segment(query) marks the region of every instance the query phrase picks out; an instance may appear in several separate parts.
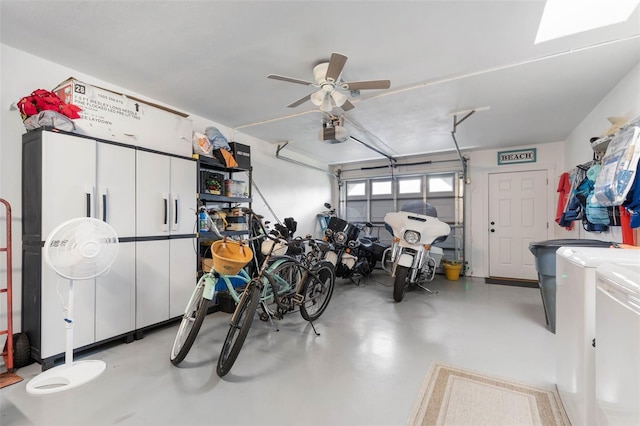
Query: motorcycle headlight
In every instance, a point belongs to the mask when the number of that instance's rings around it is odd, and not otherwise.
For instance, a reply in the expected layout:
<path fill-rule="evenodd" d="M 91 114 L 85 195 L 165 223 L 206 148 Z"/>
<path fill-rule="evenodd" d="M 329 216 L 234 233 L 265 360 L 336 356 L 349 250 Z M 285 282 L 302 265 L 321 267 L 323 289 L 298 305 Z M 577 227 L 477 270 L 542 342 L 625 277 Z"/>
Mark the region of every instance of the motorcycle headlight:
<path fill-rule="evenodd" d="M 347 240 L 347 236 L 346 233 L 342 232 L 337 232 L 335 235 L 335 239 L 336 243 L 341 244 L 341 245 L 345 244 Z"/>
<path fill-rule="evenodd" d="M 420 233 L 418 232 L 409 230 L 404 233 L 404 240 L 411 244 L 417 244 L 420 240 Z"/>
<path fill-rule="evenodd" d="M 332 236 L 333 232 L 334 231 L 330 229 L 327 229 L 324 231 L 324 235 L 328 238 L 330 238 Z"/>

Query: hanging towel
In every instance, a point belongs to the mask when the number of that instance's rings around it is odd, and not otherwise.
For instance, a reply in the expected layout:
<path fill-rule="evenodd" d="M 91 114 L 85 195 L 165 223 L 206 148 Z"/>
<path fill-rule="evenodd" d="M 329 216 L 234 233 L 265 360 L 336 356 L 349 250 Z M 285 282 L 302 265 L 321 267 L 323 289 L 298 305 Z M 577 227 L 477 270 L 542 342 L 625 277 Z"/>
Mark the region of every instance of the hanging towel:
<path fill-rule="evenodd" d="M 569 196 L 571 192 L 571 186 L 569 173 L 565 172 L 561 176 L 558 184 L 557 191 L 559 193 L 558 197 L 558 201 L 555 221 L 561 226 L 565 227 L 567 230 L 571 230 L 573 227 L 573 221 L 563 221 L 562 219 Z"/>

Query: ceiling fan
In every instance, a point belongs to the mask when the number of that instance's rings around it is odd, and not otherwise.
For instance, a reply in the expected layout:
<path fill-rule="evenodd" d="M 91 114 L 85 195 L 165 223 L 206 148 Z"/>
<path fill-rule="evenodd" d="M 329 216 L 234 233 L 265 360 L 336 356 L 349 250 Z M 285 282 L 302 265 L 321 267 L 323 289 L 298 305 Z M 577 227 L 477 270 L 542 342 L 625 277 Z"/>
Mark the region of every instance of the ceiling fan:
<path fill-rule="evenodd" d="M 309 100 L 322 111 L 327 112 L 331 112 L 334 107 L 339 107 L 346 111 L 353 109 L 354 105 L 348 100 L 348 96 L 344 92 L 354 92 L 362 90 L 377 89 L 388 89 L 391 81 L 387 80 L 355 81 L 349 82 L 342 81 L 341 74 L 345 64 L 348 58 L 342 54 L 336 53 L 332 53 L 330 61 L 321 63 L 315 66 L 313 70 L 314 82 L 273 74 L 269 74 L 267 78 L 305 85 L 320 89 L 288 105 L 289 108 L 296 107 Z"/>

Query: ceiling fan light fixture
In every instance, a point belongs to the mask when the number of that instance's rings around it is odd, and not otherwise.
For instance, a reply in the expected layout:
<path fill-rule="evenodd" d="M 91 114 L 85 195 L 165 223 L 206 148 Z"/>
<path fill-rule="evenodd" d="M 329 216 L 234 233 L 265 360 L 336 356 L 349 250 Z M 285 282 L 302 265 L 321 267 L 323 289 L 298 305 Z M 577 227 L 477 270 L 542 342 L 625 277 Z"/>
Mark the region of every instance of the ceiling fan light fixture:
<path fill-rule="evenodd" d="M 320 107 L 322 104 L 326 96 L 325 92 L 321 90 L 318 91 L 313 93 L 310 97 L 311 102 L 316 106 Z"/>
<path fill-rule="evenodd" d="M 331 94 L 331 99 L 332 97 L 333 101 L 337 107 L 342 107 L 348 99 L 347 96 L 342 93 L 338 91 L 334 90 Z"/>
<path fill-rule="evenodd" d="M 331 112 L 333 108 L 332 102 L 332 98 L 328 95 L 326 96 L 325 96 L 322 103 L 319 108 L 321 111 L 326 112 Z"/>
<path fill-rule="evenodd" d="M 331 112 L 333 108 L 332 99 L 330 93 L 321 89 L 311 94 L 310 99 L 313 104 L 318 107 L 321 111 L 326 112 Z"/>

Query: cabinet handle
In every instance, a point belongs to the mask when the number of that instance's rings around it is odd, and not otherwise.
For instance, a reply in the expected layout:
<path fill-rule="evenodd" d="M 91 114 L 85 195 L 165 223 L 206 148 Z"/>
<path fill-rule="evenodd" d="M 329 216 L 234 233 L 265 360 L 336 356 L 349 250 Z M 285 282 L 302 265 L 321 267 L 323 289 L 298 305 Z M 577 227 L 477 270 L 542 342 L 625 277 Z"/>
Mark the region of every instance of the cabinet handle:
<path fill-rule="evenodd" d="M 91 217 L 91 193 L 86 193 L 86 217 Z"/>
<path fill-rule="evenodd" d="M 104 223 L 105 222 L 107 222 L 107 195 L 105 194 L 102 195 L 103 201 L 103 210 L 102 215 Z"/>
<path fill-rule="evenodd" d="M 164 225 L 167 225 L 168 221 L 168 201 L 165 197 L 164 202 Z"/>
<path fill-rule="evenodd" d="M 178 220 L 178 207 L 179 205 L 177 197 L 174 201 L 175 215 L 175 217 L 174 224 L 177 225 L 179 221 Z"/>

